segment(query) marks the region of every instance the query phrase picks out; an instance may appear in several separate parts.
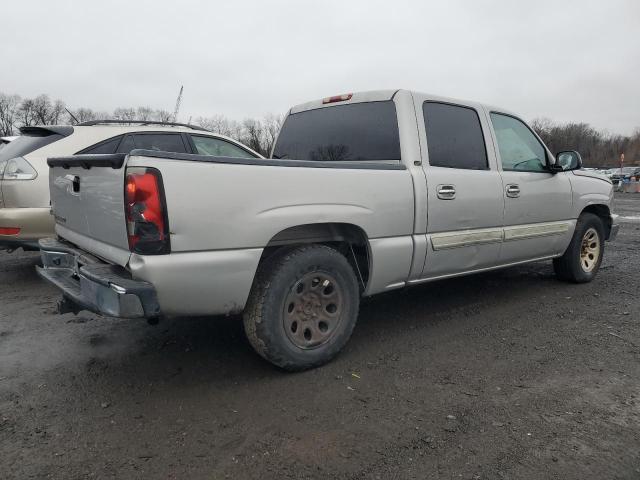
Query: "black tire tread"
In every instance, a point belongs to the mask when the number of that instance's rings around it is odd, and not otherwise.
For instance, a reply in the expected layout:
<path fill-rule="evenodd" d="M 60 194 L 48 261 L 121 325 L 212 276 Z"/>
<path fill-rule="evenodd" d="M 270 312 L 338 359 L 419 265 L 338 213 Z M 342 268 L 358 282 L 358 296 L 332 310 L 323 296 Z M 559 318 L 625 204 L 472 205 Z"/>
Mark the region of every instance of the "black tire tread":
<path fill-rule="evenodd" d="M 284 248 L 265 260 L 259 267 L 244 311 L 243 320 L 245 332 L 249 342 L 256 352 L 266 360 L 285 370 L 292 371 L 299 371 L 314 368 L 326 363 L 329 359 L 319 359 L 313 362 L 308 362 L 303 365 L 291 361 L 284 353 L 275 348 L 269 331 L 265 328 L 260 328 L 263 324 L 263 315 L 266 297 L 277 272 L 287 264 L 307 255 L 309 251 L 320 249 L 325 250 L 332 255 L 339 255 L 351 271 L 355 273 L 345 257 L 329 246 L 317 244 L 308 245 L 290 248 Z M 352 322 L 351 329 L 347 332 L 346 341 L 350 338 L 356 323 Z M 355 318 L 358 314 L 359 302 L 356 302 Z M 331 356 L 337 355 L 337 350 Z"/>
<path fill-rule="evenodd" d="M 574 283 L 585 283 L 591 281 L 595 276 L 598 271 L 604 255 L 605 247 L 604 225 L 600 217 L 592 213 L 586 212 L 581 214 L 577 221 L 573 236 L 569 245 L 563 256 L 553 259 L 553 265 L 556 276 L 561 280 Z M 600 237 L 600 243 L 601 245 L 599 262 L 595 269 L 589 273 L 583 271 L 579 264 L 578 258 L 584 233 L 591 226 L 596 228 Z"/>

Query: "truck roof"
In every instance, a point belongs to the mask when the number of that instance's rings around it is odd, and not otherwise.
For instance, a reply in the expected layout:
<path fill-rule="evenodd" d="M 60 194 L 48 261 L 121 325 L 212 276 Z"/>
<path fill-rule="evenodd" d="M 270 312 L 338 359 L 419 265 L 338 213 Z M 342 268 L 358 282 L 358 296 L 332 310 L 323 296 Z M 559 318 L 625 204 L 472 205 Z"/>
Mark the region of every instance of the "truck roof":
<path fill-rule="evenodd" d="M 456 98 L 440 96 L 412 90 L 397 89 L 393 90 L 377 90 L 357 92 L 350 93 L 333 97 L 327 97 L 296 105 L 290 109 L 289 114 L 293 114 L 315 109 L 347 104 L 380 101 L 385 101 L 393 99 L 396 94 L 401 91 L 406 91 L 413 95 L 426 96 L 434 100 L 449 103 L 467 105 L 475 104 L 484 106 L 490 110 L 494 110 L 505 113 L 512 113 L 507 109 L 478 102 Z M 333 102 L 329 100 L 337 97 L 349 97 L 349 98 Z"/>

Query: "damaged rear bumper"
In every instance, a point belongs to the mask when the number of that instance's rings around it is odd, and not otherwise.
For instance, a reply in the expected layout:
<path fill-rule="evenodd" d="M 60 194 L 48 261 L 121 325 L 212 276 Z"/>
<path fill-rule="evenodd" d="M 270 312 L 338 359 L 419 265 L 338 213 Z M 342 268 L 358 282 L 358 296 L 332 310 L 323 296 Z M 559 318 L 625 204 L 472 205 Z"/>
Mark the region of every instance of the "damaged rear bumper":
<path fill-rule="evenodd" d="M 157 318 L 160 314 L 160 309 L 155 288 L 148 282 L 133 280 L 129 272 L 121 267 L 106 263 L 69 244 L 50 238 L 39 240 L 43 267 L 36 267 L 39 275 L 61 290 L 63 295 L 63 312 L 85 310 L 108 316 L 126 318 Z"/>

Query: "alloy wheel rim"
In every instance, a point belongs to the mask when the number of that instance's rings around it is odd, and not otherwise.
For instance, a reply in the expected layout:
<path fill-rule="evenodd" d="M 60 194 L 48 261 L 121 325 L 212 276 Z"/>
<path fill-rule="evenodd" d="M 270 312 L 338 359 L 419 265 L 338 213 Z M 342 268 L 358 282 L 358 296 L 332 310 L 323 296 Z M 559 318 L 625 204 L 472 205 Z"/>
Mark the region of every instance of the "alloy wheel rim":
<path fill-rule="evenodd" d="M 580 260 L 581 268 L 586 272 L 591 272 L 597 264 L 600 256 L 600 239 L 597 231 L 593 228 L 589 228 L 584 235 L 581 243 Z"/>
<path fill-rule="evenodd" d="M 325 272 L 308 272 L 292 285 L 285 299 L 283 307 L 283 326 L 287 336 L 294 345 L 302 349 L 310 349 L 318 347 L 330 340 L 335 334 L 342 319 L 344 306 L 344 294 L 341 287 L 333 276 Z"/>

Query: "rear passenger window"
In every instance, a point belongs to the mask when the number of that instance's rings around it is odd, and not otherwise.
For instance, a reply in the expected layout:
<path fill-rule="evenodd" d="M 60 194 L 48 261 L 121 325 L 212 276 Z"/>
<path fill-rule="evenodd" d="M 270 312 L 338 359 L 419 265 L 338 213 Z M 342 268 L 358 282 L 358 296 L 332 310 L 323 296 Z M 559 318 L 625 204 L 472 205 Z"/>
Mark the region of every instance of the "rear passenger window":
<path fill-rule="evenodd" d="M 115 153 L 121 140 L 122 140 L 122 135 L 115 137 L 91 146 L 84 149 L 76 153 L 78 154 L 111 154 Z"/>
<path fill-rule="evenodd" d="M 133 134 L 134 138 L 135 148 L 140 149 L 181 153 L 187 153 L 181 134 L 166 134 L 146 133 L 144 134 Z"/>
<path fill-rule="evenodd" d="M 429 163 L 432 166 L 451 168 L 480 170 L 488 169 L 487 153 L 479 118 L 477 112 L 471 108 L 435 102 L 424 102 L 423 111 L 427 140 Z"/>

